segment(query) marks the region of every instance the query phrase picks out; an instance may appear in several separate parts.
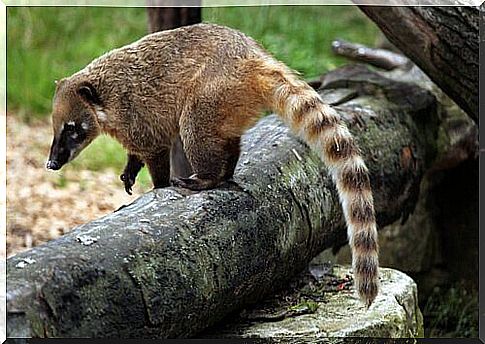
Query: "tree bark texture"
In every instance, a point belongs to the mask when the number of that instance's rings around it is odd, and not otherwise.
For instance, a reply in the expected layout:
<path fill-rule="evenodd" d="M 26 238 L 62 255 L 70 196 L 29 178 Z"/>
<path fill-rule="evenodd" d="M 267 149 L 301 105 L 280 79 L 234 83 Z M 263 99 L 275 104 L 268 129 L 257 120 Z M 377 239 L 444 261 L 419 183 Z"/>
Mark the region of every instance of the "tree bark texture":
<path fill-rule="evenodd" d="M 403 52 L 418 66 L 453 100 L 478 124 L 479 36 L 479 9 L 475 7 L 442 7 L 438 6 L 430 7 L 405 7 L 401 6 L 391 7 L 369 6 L 360 6 L 360 8 L 369 18 L 375 22 L 390 41 Z"/>
<path fill-rule="evenodd" d="M 149 31 L 151 33 L 175 28 L 183 26 L 195 24 L 201 22 L 201 4 L 200 0 L 194 0 L 194 7 L 165 7 L 168 6 L 173 5 L 171 1 L 155 0 L 147 0 L 147 8 Z"/>
<path fill-rule="evenodd" d="M 345 243 L 346 230 L 334 184 L 317 156 L 291 134 L 278 118 L 273 115 L 264 118 L 243 137 L 242 151 L 233 182 L 217 189 L 197 193 L 171 187 L 151 191 L 114 213 L 77 227 L 62 237 L 7 259 L 7 282 L 8 336 L 73 337 L 183 337 L 192 336 L 217 322 L 230 313 L 258 300 L 282 286 L 305 267 L 312 258 L 324 249 Z M 348 124 L 359 144 L 370 171 L 378 222 L 381 227 L 409 214 L 415 205 L 422 177 L 453 145 L 444 133 L 445 108 L 418 73 L 416 78 L 403 70 L 390 74 L 372 71 L 362 65 L 353 65 L 333 71 L 324 77 L 319 92 L 326 101 L 334 104 Z M 400 81 L 407 76 L 411 81 Z"/>

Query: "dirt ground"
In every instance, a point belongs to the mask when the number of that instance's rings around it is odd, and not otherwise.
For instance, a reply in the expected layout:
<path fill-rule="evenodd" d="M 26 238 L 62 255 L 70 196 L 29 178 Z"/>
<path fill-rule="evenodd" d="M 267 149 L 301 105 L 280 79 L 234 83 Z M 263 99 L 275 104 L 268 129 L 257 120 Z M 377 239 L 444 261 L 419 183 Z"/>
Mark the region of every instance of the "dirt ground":
<path fill-rule="evenodd" d="M 109 213 L 123 205 L 131 202 L 140 194 L 140 190 L 135 186 L 132 197 L 126 194 L 118 178 L 120 171 L 106 170 L 99 172 L 83 170 L 76 171 L 72 168 L 59 172 L 48 171 L 44 168 L 49 150 L 51 139 L 51 128 L 48 121 L 38 121 L 28 125 L 18 120 L 13 115 L 7 115 L 7 158 L 6 162 L 7 176 L 7 257 L 55 238 L 69 231 L 75 226 Z M 58 177 L 61 172 L 64 178 Z"/>

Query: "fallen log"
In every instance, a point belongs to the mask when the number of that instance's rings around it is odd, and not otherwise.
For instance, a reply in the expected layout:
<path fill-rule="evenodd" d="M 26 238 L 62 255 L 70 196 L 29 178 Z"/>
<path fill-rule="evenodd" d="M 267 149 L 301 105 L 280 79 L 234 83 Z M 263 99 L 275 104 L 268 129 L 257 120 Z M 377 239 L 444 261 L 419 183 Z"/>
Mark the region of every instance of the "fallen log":
<path fill-rule="evenodd" d="M 403 52 L 418 66 L 453 100 L 478 124 L 478 111 L 479 31 L 479 19 L 480 11 L 477 7 L 465 6 L 426 6 L 422 7 L 404 6 L 381 7 L 377 6 L 359 6 L 362 11 L 373 21 L 377 24 L 388 39 L 392 43 Z M 357 4 L 362 1 L 354 0 Z"/>
<path fill-rule="evenodd" d="M 234 182 L 215 190 L 196 193 L 172 187 L 154 190 L 114 213 L 77 227 L 62 237 L 12 257 L 7 260 L 7 336 L 12 337 L 185 337 L 194 335 L 236 310 L 259 299 L 284 285 L 293 276 L 305 268 L 309 261 L 322 250 L 346 242 L 346 231 L 334 185 L 316 154 L 295 138 L 275 116 L 267 116 L 244 136 L 241 156 L 235 174 Z M 441 106 L 432 92 L 418 84 L 396 81 L 357 65 L 336 70 L 326 76 L 328 88 L 320 91 L 324 99 L 335 104 L 355 135 L 370 169 L 378 223 L 383 226 L 407 215 L 415 205 L 422 176 L 436 158 Z M 370 78 L 373 87 L 364 87 Z"/>

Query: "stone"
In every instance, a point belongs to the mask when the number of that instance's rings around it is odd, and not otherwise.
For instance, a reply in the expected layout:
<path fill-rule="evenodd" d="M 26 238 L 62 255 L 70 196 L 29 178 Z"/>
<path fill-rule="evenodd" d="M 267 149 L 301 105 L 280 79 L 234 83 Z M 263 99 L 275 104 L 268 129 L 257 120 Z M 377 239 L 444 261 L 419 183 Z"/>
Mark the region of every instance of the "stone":
<path fill-rule="evenodd" d="M 283 291 L 258 304 L 254 308 L 244 310 L 236 317 L 203 333 L 204 338 L 272 338 L 277 342 L 291 337 L 291 343 L 334 343 L 333 337 L 359 337 L 406 338 L 423 336 L 423 318 L 419 308 L 416 283 L 407 275 L 394 269 L 381 268 L 381 292 L 368 310 L 359 299 L 352 287 L 352 274 L 349 266 L 335 266 L 328 270 L 310 267 L 313 279 L 308 273 L 290 286 L 290 291 Z M 274 307 L 277 303 L 284 308 Z M 297 302 L 291 305 L 292 300 Z"/>

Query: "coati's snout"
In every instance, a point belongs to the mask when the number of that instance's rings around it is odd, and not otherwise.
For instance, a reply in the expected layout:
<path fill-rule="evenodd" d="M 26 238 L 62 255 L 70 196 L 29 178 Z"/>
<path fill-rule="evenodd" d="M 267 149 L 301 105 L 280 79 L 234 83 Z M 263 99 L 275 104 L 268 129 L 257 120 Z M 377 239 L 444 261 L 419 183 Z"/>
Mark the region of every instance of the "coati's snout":
<path fill-rule="evenodd" d="M 98 100 L 96 97 L 96 92 L 92 85 L 86 82 L 78 82 L 74 80 L 65 79 L 57 83 L 56 93 L 54 97 L 52 120 L 54 135 L 46 168 L 52 170 L 58 170 L 67 163 L 74 159 L 100 132 L 99 125 L 95 116 L 95 107 Z"/>
<path fill-rule="evenodd" d="M 87 136 L 86 131 L 82 126 L 82 124 L 77 124 L 74 122 L 65 123 L 60 134 L 54 136 L 50 151 L 49 158 L 46 165 L 46 169 L 59 170 L 64 165 L 78 155 L 81 150 L 87 145 L 86 140 Z"/>

